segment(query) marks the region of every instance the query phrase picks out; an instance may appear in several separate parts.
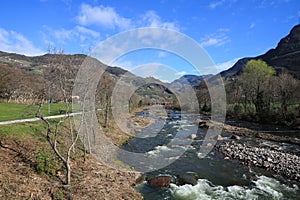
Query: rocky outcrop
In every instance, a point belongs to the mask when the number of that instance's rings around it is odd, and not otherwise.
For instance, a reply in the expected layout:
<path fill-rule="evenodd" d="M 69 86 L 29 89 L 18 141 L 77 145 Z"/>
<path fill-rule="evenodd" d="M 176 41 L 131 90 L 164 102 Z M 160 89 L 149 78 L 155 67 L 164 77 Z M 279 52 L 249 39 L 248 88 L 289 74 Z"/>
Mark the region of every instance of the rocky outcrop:
<path fill-rule="evenodd" d="M 227 142 L 216 147 L 217 150 L 224 154 L 225 159 L 236 159 L 242 161 L 243 164 L 247 165 L 251 165 L 264 168 L 268 170 L 271 170 L 279 174 L 283 175 L 292 180 L 300 181 L 300 159 L 299 155 L 297 155 L 267 148 L 261 148 L 249 146 L 235 142 L 236 141 L 230 141 L 232 142 Z"/>

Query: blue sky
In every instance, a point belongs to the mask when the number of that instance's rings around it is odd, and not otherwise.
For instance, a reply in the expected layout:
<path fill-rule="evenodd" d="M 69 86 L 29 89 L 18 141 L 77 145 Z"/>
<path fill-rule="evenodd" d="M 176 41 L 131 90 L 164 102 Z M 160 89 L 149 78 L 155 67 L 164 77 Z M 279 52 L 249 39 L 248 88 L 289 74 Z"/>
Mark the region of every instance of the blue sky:
<path fill-rule="evenodd" d="M 46 52 L 49 45 L 63 50 L 67 53 L 83 53 L 87 54 L 102 41 L 120 32 L 142 27 L 155 27 L 176 30 L 188 36 L 200 44 L 216 64 L 217 72 L 231 67 L 237 59 L 249 56 L 257 56 L 276 46 L 280 39 L 288 34 L 292 27 L 300 22 L 300 0 L 216 0 L 212 1 L 192 0 L 154 0 L 150 1 L 132 0 L 88 0 L 84 1 L 74 0 L 11 0 L 1 2 L 0 23 L 0 50 L 30 55 L 40 55 Z M 194 69 L 186 62 L 177 58 L 170 54 L 162 51 L 155 52 L 149 51 L 130 53 L 117 60 L 114 64 L 130 70 L 139 65 L 150 63 L 158 63 L 166 65 L 174 70 L 178 76 L 189 73 L 195 73 Z"/>

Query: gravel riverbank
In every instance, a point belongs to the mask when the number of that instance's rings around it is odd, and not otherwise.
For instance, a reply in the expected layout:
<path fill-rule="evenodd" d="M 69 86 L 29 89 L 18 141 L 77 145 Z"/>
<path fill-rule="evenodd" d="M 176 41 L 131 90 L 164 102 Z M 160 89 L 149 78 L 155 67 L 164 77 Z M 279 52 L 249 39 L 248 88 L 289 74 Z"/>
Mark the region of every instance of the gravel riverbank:
<path fill-rule="evenodd" d="M 245 145 L 247 144 L 242 144 L 235 141 L 226 142 L 217 146 L 216 149 L 223 154 L 224 154 L 225 158 L 223 159 L 237 159 L 241 161 L 246 165 L 255 166 L 263 168 L 274 171 L 277 174 L 283 175 L 289 179 L 296 181 L 300 181 L 300 159 L 299 155 L 294 154 L 280 151 L 268 148 L 262 148 Z"/>

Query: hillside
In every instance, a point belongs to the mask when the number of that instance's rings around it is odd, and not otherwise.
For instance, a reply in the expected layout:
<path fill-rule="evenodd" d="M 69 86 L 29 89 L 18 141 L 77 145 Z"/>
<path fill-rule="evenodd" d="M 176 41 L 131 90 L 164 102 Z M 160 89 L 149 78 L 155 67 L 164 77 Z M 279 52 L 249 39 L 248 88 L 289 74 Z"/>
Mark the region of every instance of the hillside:
<path fill-rule="evenodd" d="M 221 75 L 226 78 L 232 77 L 240 74 L 243 68 L 247 62 L 251 59 L 261 59 L 271 66 L 274 67 L 277 72 L 278 73 L 282 72 L 286 72 L 291 74 L 295 76 L 295 78 L 300 79 L 300 25 L 295 25 L 292 29 L 289 34 L 285 37 L 281 39 L 276 48 L 271 49 L 264 54 L 256 57 L 251 57 L 243 58 L 237 61 L 234 66 L 227 70 L 221 72 Z"/>
<path fill-rule="evenodd" d="M 47 54 L 40 56 L 31 57 L 12 53 L 0 52 L 0 71 L 3 72 L 0 76 L 1 78 L 0 85 L 0 99 L 8 101 L 15 101 L 21 103 L 28 103 L 28 99 L 33 99 L 37 98 L 47 86 L 46 85 L 53 84 L 52 88 L 58 88 L 58 83 L 50 83 L 57 79 L 58 74 L 56 73 L 64 74 L 65 84 L 68 85 L 67 91 L 71 94 L 74 81 L 78 70 L 87 57 L 86 55 L 80 54 L 71 55 L 61 54 Z M 91 59 L 96 63 L 96 65 L 106 70 L 99 83 L 99 87 L 103 93 L 103 89 L 108 90 L 104 93 L 111 93 L 114 86 L 120 78 L 128 84 L 132 84 L 140 89 L 138 91 L 139 99 L 149 103 L 160 101 L 170 101 L 170 94 L 172 97 L 172 93 L 163 86 L 164 85 L 161 81 L 143 78 L 137 76 L 121 68 L 108 66 L 100 62 L 99 60 L 89 57 Z M 52 95 L 53 100 L 57 101 L 61 100 L 61 95 L 57 94 Z M 153 89 L 150 96 L 146 94 L 149 90 L 148 84 L 152 84 Z M 147 101 L 144 100 L 146 97 Z"/>
<path fill-rule="evenodd" d="M 197 87 L 202 80 L 212 75 L 204 75 L 200 76 L 188 74 L 189 75 L 184 75 L 178 79 L 174 80 L 171 84 L 171 85 L 180 84 L 187 84 L 187 83 L 191 85 L 193 87 Z"/>
<path fill-rule="evenodd" d="M 170 88 L 174 89 L 178 91 L 181 91 L 185 89 L 186 87 L 187 86 L 191 86 L 193 88 L 197 88 L 201 82 L 203 80 L 212 76 L 213 75 L 204 75 L 200 76 L 194 75 L 184 75 L 178 79 L 175 80 L 169 84 Z"/>

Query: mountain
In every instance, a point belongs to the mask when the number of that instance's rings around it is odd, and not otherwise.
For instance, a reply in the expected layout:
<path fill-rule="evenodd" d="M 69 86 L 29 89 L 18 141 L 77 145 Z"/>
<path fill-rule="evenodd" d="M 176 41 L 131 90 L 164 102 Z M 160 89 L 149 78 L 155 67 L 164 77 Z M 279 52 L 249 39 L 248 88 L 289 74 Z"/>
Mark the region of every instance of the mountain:
<path fill-rule="evenodd" d="M 204 75 L 200 76 L 194 75 L 184 75 L 178 79 L 175 80 L 169 84 L 170 87 L 179 91 L 184 90 L 186 86 L 192 86 L 190 87 L 194 88 L 198 87 L 202 80 L 203 80 L 212 76 L 213 75 Z"/>
<path fill-rule="evenodd" d="M 69 55 L 65 54 L 46 54 L 44 55 L 31 57 L 13 53 L 9 53 L 0 51 L 0 100 L 6 99 L 8 101 L 26 102 L 26 99 L 33 99 L 38 98 L 37 96 L 42 94 L 41 91 L 45 90 L 46 85 L 52 84 L 51 88 L 60 88 L 59 84 L 61 84 L 57 77 L 64 75 L 63 76 L 64 84 L 66 87 L 68 94 L 71 94 L 74 82 L 77 72 L 88 55 L 80 54 Z M 102 63 L 97 59 L 89 57 L 93 62 L 96 65 L 106 70 L 99 81 L 99 84 L 98 88 L 100 93 L 104 95 L 111 93 L 116 83 L 120 80 L 122 80 L 122 84 L 138 88 L 140 89 L 135 92 L 140 100 L 147 99 L 147 103 L 151 104 L 153 102 L 169 102 L 173 95 L 161 81 L 148 78 L 139 77 L 121 68 L 108 66 Z M 61 100 L 61 94 L 53 92 L 52 98 L 57 101 Z"/>
<path fill-rule="evenodd" d="M 295 76 L 295 78 L 300 79 L 300 24 L 295 26 L 294 26 L 290 32 L 286 37 L 282 38 L 275 49 L 271 49 L 264 54 L 254 57 L 243 58 L 237 61 L 234 66 L 227 70 L 221 72 L 221 77 L 229 78 L 240 74 L 243 68 L 250 59 L 261 59 L 265 61 L 269 65 L 273 67 L 278 73 L 285 72 L 289 73 Z"/>
<path fill-rule="evenodd" d="M 18 54 L 14 53 L 9 53 L 0 51 L 0 63 L 3 64 L 9 65 L 9 66 L 23 70 L 26 72 L 30 72 L 37 73 L 41 70 L 46 69 L 49 65 L 53 65 L 58 64 L 64 66 L 72 64 L 73 65 L 75 69 L 80 69 L 79 68 L 87 57 L 87 55 L 81 54 L 75 54 L 71 55 L 65 54 L 47 54 L 39 56 L 34 56 L 32 57 Z M 128 72 L 129 74 L 129 72 L 121 68 L 117 67 L 113 67 L 104 65 L 104 64 L 97 60 L 96 61 L 100 67 L 106 68 L 107 72 L 114 75 L 119 76 Z"/>

